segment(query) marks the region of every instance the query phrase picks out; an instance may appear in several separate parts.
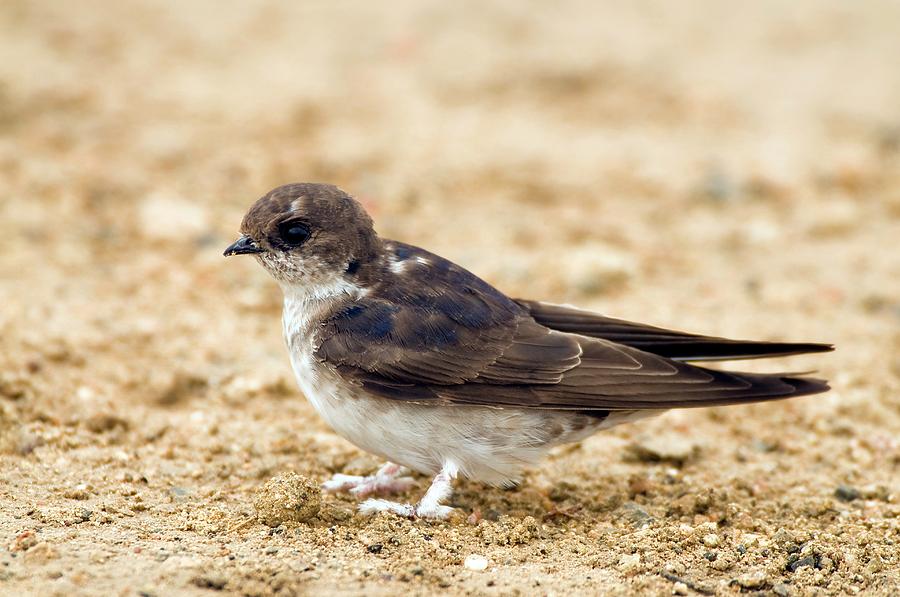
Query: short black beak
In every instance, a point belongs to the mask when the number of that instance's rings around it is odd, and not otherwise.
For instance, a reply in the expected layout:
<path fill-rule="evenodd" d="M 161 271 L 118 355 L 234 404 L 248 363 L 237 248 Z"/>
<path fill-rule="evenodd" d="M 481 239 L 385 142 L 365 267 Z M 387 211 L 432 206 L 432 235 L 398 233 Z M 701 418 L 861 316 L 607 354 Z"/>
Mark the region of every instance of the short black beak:
<path fill-rule="evenodd" d="M 265 250 L 257 245 L 253 239 L 245 235 L 243 235 L 223 252 L 226 257 L 235 255 L 260 253 Z"/>

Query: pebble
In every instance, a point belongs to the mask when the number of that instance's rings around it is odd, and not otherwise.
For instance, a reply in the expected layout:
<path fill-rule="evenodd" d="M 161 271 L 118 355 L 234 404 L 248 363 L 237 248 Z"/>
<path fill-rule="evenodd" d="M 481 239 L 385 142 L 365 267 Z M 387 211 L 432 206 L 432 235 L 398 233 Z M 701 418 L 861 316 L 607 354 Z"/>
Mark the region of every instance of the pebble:
<path fill-rule="evenodd" d="M 650 525 L 654 522 L 654 518 L 636 503 L 634 502 L 626 502 L 621 508 L 623 512 L 622 516 L 631 522 L 635 527 L 639 528 Z"/>
<path fill-rule="evenodd" d="M 790 572 L 794 572 L 803 567 L 816 567 L 816 560 L 815 556 L 811 555 L 803 558 L 797 559 L 789 563 L 787 567 Z"/>
<path fill-rule="evenodd" d="M 192 579 L 193 584 L 198 587 L 220 591 L 224 589 L 227 583 L 227 579 L 224 575 L 214 572 L 210 572 L 198 576 Z"/>
<path fill-rule="evenodd" d="M 90 431 L 94 433 L 102 433 L 119 429 L 126 431 L 130 429 L 130 423 L 125 419 L 114 414 L 108 413 L 98 413 L 91 416 L 85 420 L 85 427 Z"/>
<path fill-rule="evenodd" d="M 689 587 L 683 582 L 676 582 L 673 587 L 673 595 L 689 595 Z"/>
<path fill-rule="evenodd" d="M 747 589 L 758 589 L 764 587 L 768 581 L 766 574 L 760 571 L 761 572 L 753 572 L 742 575 L 735 580 L 735 583 L 741 587 Z"/>
<path fill-rule="evenodd" d="M 718 535 L 714 534 L 708 534 L 703 537 L 703 542 L 705 546 L 712 547 L 717 547 L 719 544 L 719 539 Z"/>
<path fill-rule="evenodd" d="M 59 554 L 55 547 L 46 542 L 40 542 L 29 549 L 25 554 L 25 561 L 29 563 L 45 564 L 50 561 L 58 558 Z"/>
<path fill-rule="evenodd" d="M 482 555 L 476 554 L 471 554 L 464 559 L 464 568 L 475 571 L 484 571 L 488 566 L 488 559 Z"/>
<path fill-rule="evenodd" d="M 191 496 L 191 491 L 185 488 L 176 486 L 170 488 L 169 491 L 170 496 L 176 501 L 183 501 L 187 499 Z"/>
<path fill-rule="evenodd" d="M 10 552 L 26 551 L 39 543 L 38 539 L 34 531 L 30 530 L 26 530 L 19 534 L 9 546 L 8 548 Z"/>
<path fill-rule="evenodd" d="M 844 502 L 851 502 L 860 498 L 861 494 L 859 490 L 851 486 L 841 485 L 835 490 L 834 494 L 836 498 Z"/>
<path fill-rule="evenodd" d="M 783 583 L 778 583 L 772 587 L 772 592 L 779 597 L 790 597 L 791 593 L 789 586 Z"/>
<path fill-rule="evenodd" d="M 640 571 L 642 567 L 640 554 L 627 554 L 620 557 L 618 564 L 618 568 L 625 573 L 635 573 Z"/>
<path fill-rule="evenodd" d="M 666 462 L 680 466 L 697 456 L 701 450 L 698 445 L 689 440 L 675 436 L 658 436 L 656 437 L 649 437 L 629 445 L 625 453 L 627 458 L 641 462 L 649 462 L 653 463 Z"/>
<path fill-rule="evenodd" d="M 320 486 L 315 482 L 292 471 L 272 478 L 257 490 L 254 501 L 254 505 L 259 520 L 270 527 L 277 527 L 284 524 L 307 522 L 320 512 L 322 500 Z"/>

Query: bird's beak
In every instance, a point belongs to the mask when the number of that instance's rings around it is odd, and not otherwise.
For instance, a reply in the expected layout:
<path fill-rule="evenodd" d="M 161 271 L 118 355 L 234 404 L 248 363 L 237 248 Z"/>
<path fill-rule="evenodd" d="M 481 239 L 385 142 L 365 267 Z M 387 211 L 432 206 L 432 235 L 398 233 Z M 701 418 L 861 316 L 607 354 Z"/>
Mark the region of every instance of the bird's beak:
<path fill-rule="evenodd" d="M 242 235 L 238 240 L 226 248 L 223 255 L 227 257 L 235 255 L 260 253 L 264 251 L 264 249 L 258 246 L 254 240 L 248 236 Z"/>

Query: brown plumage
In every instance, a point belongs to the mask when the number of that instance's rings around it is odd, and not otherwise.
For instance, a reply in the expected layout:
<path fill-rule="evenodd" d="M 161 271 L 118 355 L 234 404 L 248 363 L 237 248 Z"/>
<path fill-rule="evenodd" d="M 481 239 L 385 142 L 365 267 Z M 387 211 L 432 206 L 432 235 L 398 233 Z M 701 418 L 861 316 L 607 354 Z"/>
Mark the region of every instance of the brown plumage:
<path fill-rule="evenodd" d="M 715 406 L 776 399 L 827 391 L 824 381 L 778 374 L 756 374 L 714 371 L 690 365 L 680 361 L 773 356 L 832 350 L 828 345 L 736 341 L 670 331 L 608 318 L 574 308 L 523 300 L 513 301 L 473 274 L 446 260 L 421 249 L 393 241 L 387 248 L 408 264 L 401 285 L 390 276 L 374 284 L 367 296 L 335 312 L 323 322 L 318 357 L 336 366 L 341 376 L 389 399 L 493 406 L 497 405 L 574 410 L 626 410 Z"/>
<path fill-rule="evenodd" d="M 280 284 L 285 296 L 284 331 L 298 383 L 320 414 L 337 432 L 360 447 L 393 461 L 372 477 L 335 476 L 325 488 L 352 491 L 362 495 L 400 490 L 408 486 L 400 465 L 437 476 L 425 497 L 415 506 L 372 499 L 362 505 L 364 511 L 386 510 L 409 516 L 445 517 L 451 509 L 441 505 L 457 472 L 493 484 L 506 484 L 517 479 L 523 466 L 534 462 L 552 446 L 581 439 L 595 431 L 676 408 L 741 404 L 807 395 L 829 390 L 825 381 L 788 374 L 761 374 L 711 370 L 686 362 L 766 357 L 832 350 L 824 344 L 740 341 L 678 332 L 614 319 L 574 308 L 511 298 L 463 268 L 420 248 L 379 238 L 368 215 L 352 197 L 333 186 L 303 183 L 276 188 L 251 206 L 241 225 L 242 236 L 224 254 L 253 254 Z"/>

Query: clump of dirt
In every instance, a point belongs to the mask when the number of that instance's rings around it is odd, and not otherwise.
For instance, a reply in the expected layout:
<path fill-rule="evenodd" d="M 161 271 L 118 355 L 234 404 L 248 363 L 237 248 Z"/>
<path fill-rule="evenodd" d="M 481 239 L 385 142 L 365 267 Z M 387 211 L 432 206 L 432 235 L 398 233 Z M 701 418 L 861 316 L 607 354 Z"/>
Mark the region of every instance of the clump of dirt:
<path fill-rule="evenodd" d="M 320 486 L 314 481 L 293 472 L 287 472 L 270 479 L 257 490 L 254 499 L 254 506 L 258 519 L 263 523 L 271 527 L 278 527 L 282 525 L 291 525 L 309 521 L 319 513 L 322 505 L 322 494 Z"/>

